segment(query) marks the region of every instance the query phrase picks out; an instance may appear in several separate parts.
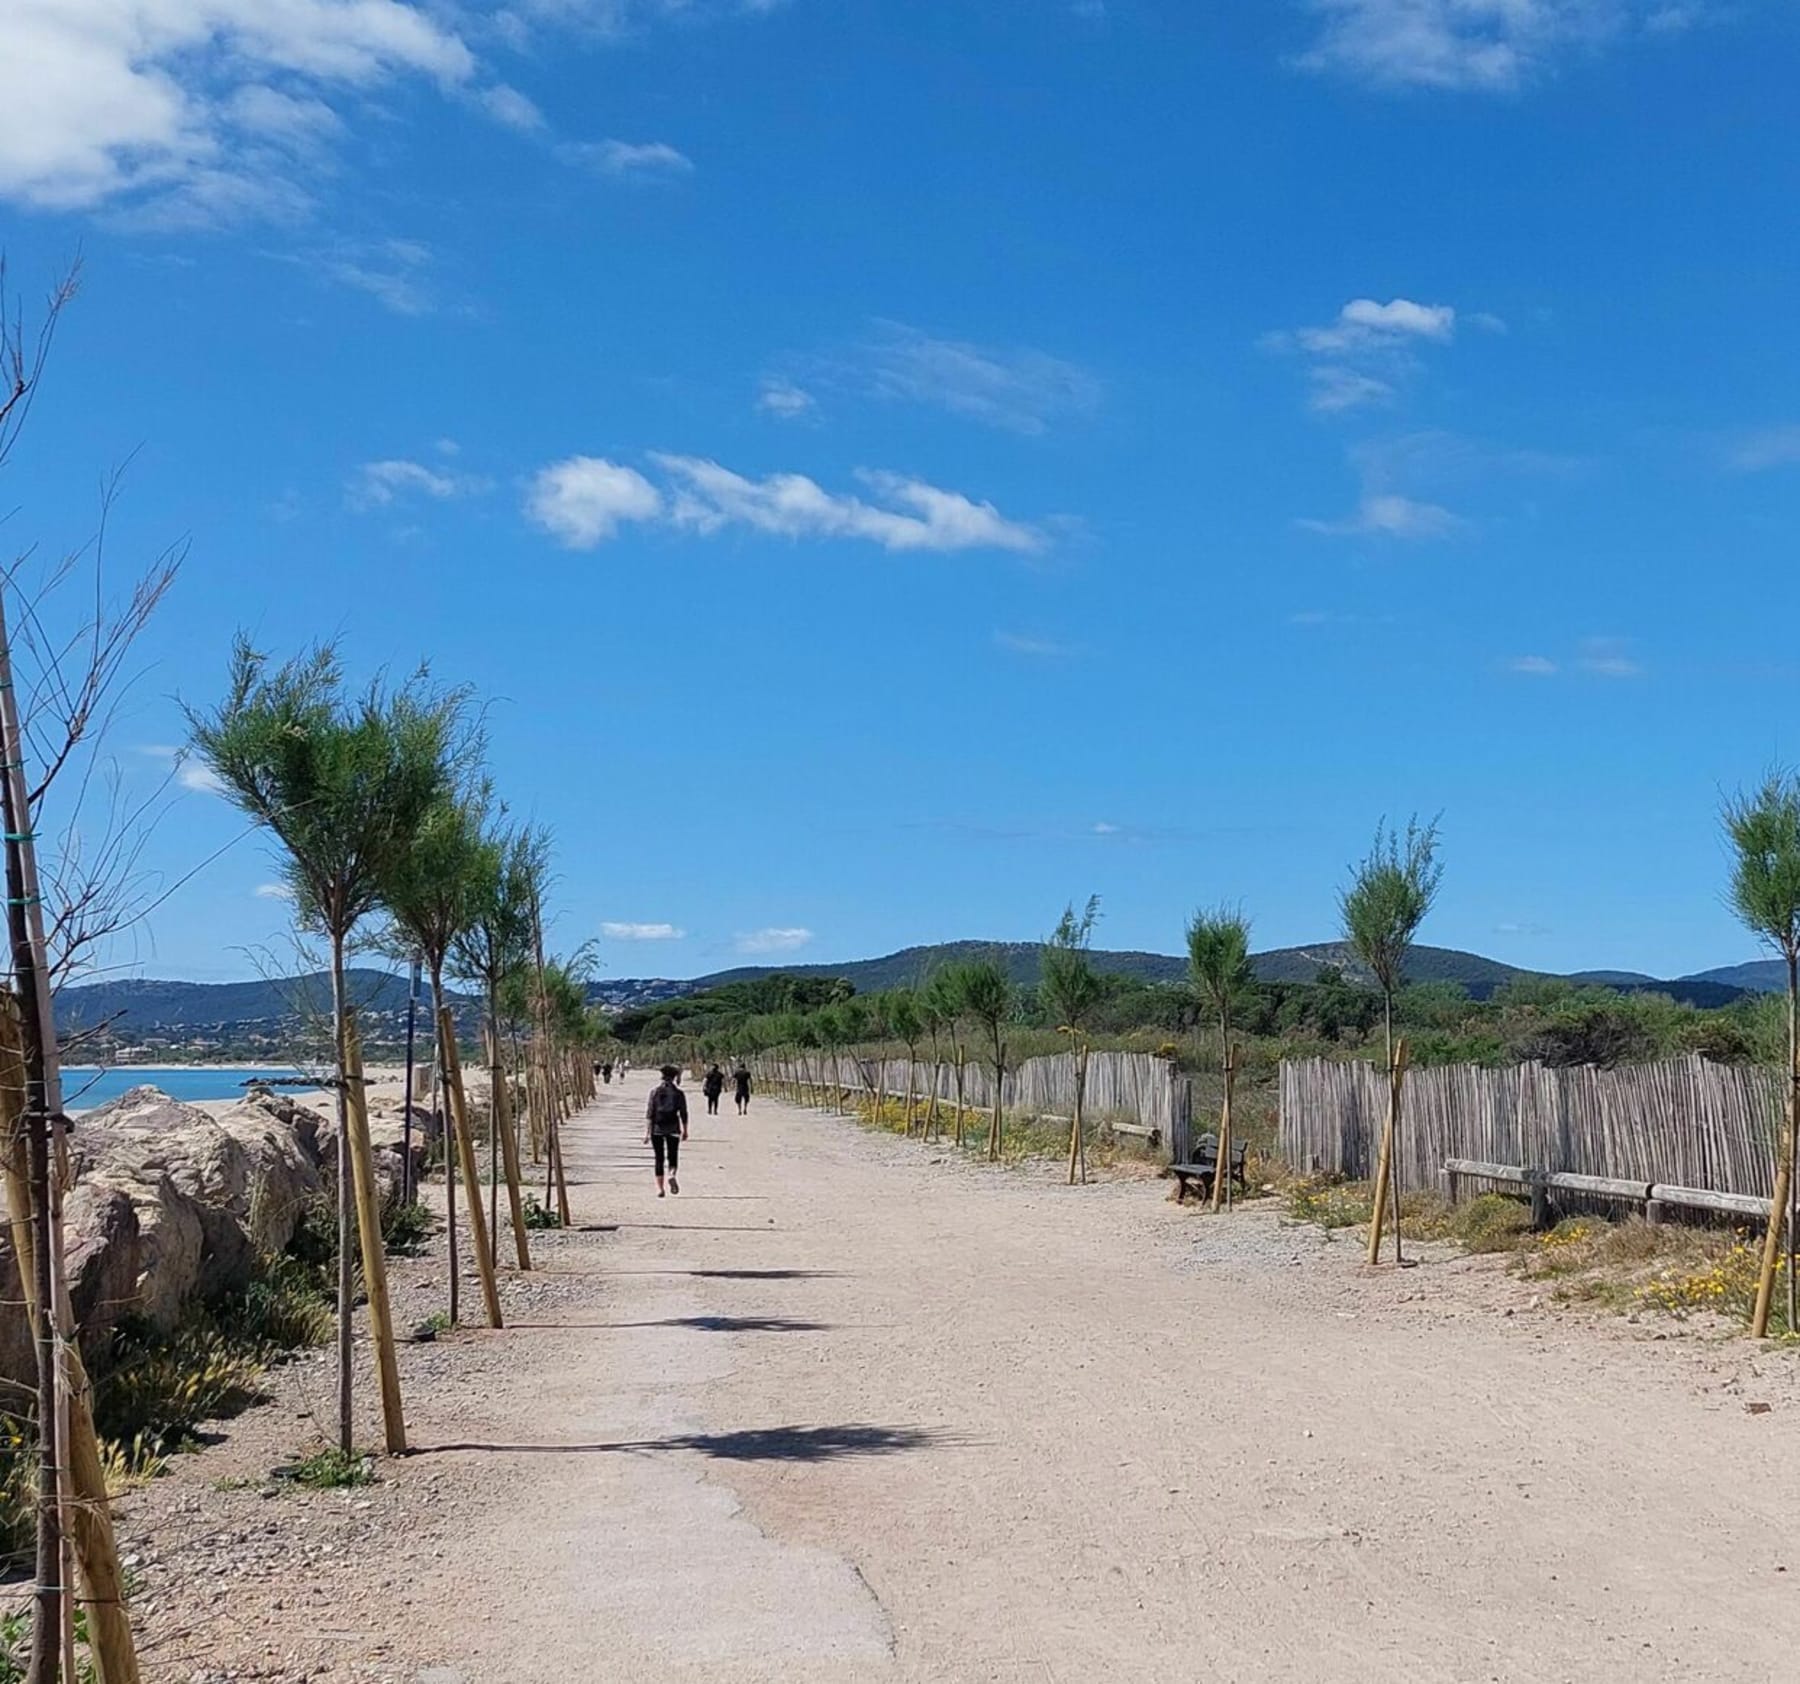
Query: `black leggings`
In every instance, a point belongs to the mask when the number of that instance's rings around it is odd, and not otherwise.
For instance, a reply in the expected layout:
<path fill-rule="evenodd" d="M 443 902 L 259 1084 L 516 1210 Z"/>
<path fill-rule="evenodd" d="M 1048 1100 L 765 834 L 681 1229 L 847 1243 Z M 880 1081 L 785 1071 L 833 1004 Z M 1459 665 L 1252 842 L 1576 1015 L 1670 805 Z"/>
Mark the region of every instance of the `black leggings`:
<path fill-rule="evenodd" d="M 665 1154 L 668 1173 L 672 1175 L 677 1170 L 680 1139 L 678 1135 L 658 1133 L 652 1133 L 651 1141 L 654 1154 L 656 1175 L 660 1178 L 665 1174 Z"/>

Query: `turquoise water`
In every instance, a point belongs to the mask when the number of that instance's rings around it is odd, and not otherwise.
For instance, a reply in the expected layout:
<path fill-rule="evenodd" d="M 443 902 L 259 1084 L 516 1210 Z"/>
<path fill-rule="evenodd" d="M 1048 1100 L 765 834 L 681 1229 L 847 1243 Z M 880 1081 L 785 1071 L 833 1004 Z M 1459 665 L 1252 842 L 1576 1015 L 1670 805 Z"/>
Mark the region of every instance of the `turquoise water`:
<path fill-rule="evenodd" d="M 181 1101 L 198 1101 L 237 1098 L 245 1093 L 244 1082 L 254 1078 L 292 1078 L 299 1073 L 290 1068 L 212 1070 L 189 1067 L 161 1067 L 131 1066 L 101 1070 L 71 1066 L 65 1068 L 63 1078 L 65 1105 L 71 1111 L 92 1109 L 120 1096 L 133 1087 L 151 1085 Z"/>

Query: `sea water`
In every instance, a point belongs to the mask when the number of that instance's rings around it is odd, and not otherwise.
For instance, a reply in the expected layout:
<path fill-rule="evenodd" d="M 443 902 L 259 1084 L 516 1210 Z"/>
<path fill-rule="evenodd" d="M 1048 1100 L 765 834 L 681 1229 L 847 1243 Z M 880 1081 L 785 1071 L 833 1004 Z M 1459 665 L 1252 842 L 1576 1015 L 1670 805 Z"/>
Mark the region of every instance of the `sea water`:
<path fill-rule="evenodd" d="M 136 1086 L 153 1086 L 177 1100 L 195 1102 L 243 1097 L 246 1081 L 282 1078 L 290 1081 L 300 1073 L 292 1068 L 214 1069 L 195 1067 L 154 1067 L 136 1065 L 107 1068 L 65 1066 L 63 1073 L 64 1104 L 69 1111 L 89 1110 L 106 1103 Z"/>

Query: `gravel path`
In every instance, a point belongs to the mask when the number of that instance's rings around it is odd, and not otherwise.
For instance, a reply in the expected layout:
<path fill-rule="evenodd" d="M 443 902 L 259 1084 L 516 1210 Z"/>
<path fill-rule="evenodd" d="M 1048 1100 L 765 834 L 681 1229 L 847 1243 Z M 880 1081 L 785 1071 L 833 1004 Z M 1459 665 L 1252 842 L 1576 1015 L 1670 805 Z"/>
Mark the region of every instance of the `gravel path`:
<path fill-rule="evenodd" d="M 192 1634 L 159 1677 L 454 1684 L 1060 1681 L 1576 1679 L 1608 1666 L 1636 1679 L 1764 1680 L 1787 1672 L 1800 1645 L 1800 1464 L 1791 1452 L 1800 1399 L 1795 1360 L 1732 1341 L 1556 1311 L 1491 1263 L 1433 1251 L 1417 1270 L 1365 1272 L 1354 1239 L 1287 1225 L 1269 1208 L 1217 1219 L 1168 1203 L 1162 1185 L 1129 1178 L 1071 1191 L 1040 1171 L 995 1171 L 760 1098 L 749 1118 L 695 1116 L 679 1197 L 657 1201 L 641 1136 L 643 1081 L 605 1089 L 568 1142 L 578 1233 L 537 1237 L 543 1269 L 509 1287 L 511 1327 L 407 1349 L 405 1374 L 416 1449 L 369 1491 L 308 1499 L 216 1490 L 219 1470 L 254 1464 L 292 1407 L 245 1416 L 227 1443 L 138 1499 L 127 1539 L 169 1535 L 144 1570 L 170 1621 Z M 208 1563 L 233 1593 L 208 1620 L 182 1590 Z M 423 1263 L 398 1288 L 429 1308 L 442 1286 Z M 327 1389 L 303 1364 L 284 1385 Z M 292 1537 L 314 1541 L 296 1578 Z"/>

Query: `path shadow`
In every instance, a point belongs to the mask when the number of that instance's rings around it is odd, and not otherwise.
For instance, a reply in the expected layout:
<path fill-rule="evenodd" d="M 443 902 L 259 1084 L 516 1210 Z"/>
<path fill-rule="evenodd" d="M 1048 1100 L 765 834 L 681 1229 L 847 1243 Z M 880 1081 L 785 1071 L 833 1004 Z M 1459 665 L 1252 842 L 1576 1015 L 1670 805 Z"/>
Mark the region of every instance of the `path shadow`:
<path fill-rule="evenodd" d="M 663 1230 L 682 1232 L 724 1232 L 769 1234 L 777 1231 L 771 1226 L 673 1223 L 661 1222 L 625 1222 L 615 1226 L 628 1229 Z"/>
<path fill-rule="evenodd" d="M 970 1440 L 924 1428 L 845 1424 L 829 1426 L 786 1426 L 715 1433 L 684 1434 L 658 1439 L 570 1444 L 514 1444 L 463 1442 L 419 1448 L 417 1455 L 460 1452 L 539 1454 L 653 1453 L 685 1450 L 726 1461 L 780 1461 L 804 1463 L 891 1454 L 966 1443 Z"/>
<path fill-rule="evenodd" d="M 703 1279 L 736 1280 L 791 1280 L 843 1278 L 843 1271 L 783 1268 L 652 1268 L 648 1269 L 616 1269 L 607 1271 L 612 1276 L 678 1276 Z"/>
<path fill-rule="evenodd" d="M 808 1319 L 777 1316 L 749 1316 L 703 1314 L 610 1325 L 621 1328 L 674 1328 L 731 1333 L 744 1332 L 820 1332 L 830 1330 L 831 1324 Z"/>

